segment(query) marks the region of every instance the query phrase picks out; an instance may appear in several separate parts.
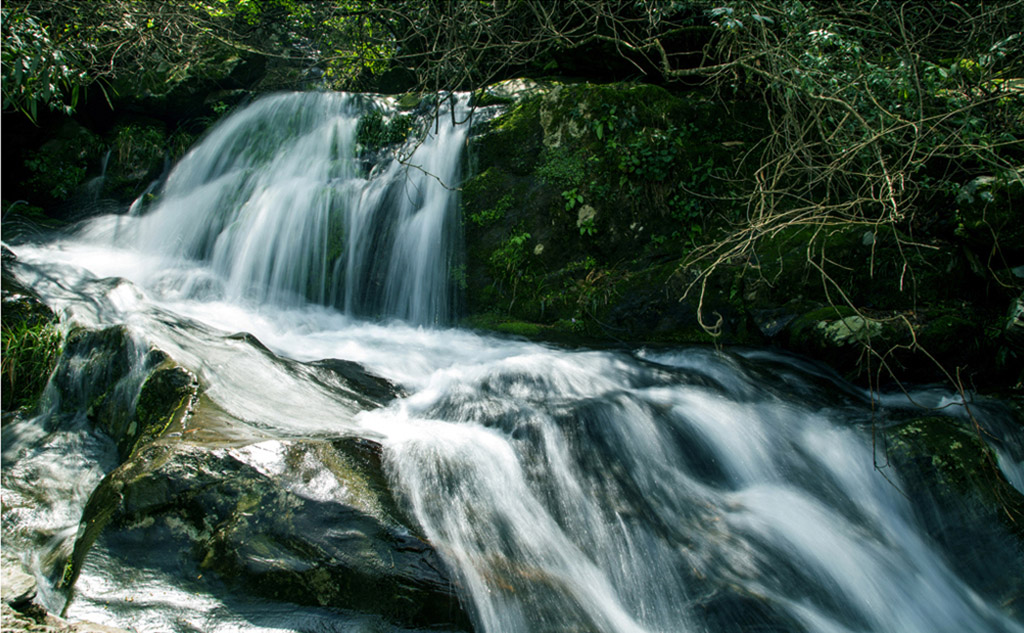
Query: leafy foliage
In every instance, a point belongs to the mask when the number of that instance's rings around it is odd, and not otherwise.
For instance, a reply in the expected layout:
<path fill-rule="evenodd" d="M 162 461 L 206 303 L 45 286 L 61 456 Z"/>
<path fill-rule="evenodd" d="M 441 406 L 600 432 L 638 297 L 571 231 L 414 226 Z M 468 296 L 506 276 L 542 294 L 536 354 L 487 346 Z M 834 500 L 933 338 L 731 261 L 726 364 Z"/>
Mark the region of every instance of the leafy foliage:
<path fill-rule="evenodd" d="M 471 213 L 468 219 L 474 224 L 480 227 L 487 227 L 496 223 L 505 216 L 506 212 L 510 210 L 514 204 L 514 200 L 512 194 L 505 194 L 496 201 L 493 206 L 476 213 Z"/>
<path fill-rule="evenodd" d="M 754 176 L 746 180 L 746 215 L 729 237 L 706 244 L 684 265 L 703 265 L 689 289 L 699 289 L 702 301 L 709 277 L 723 264 L 750 257 L 756 246 L 791 228 L 811 230 L 813 237 L 805 243 L 801 267 L 818 275 L 831 304 L 845 306 L 863 317 L 865 309 L 829 250 L 826 236 L 845 228 L 861 227 L 870 236 L 892 234 L 897 240 L 896 261 L 882 260 L 874 248 L 867 267 L 872 283 L 878 270 L 886 270 L 886 281 L 913 306 L 918 282 L 932 273 L 912 251 L 965 237 L 963 217 L 970 210 L 959 194 L 976 182 L 1019 183 L 1024 175 L 1024 93 L 1019 78 L 1024 70 L 1020 24 L 1024 23 L 1024 3 L 942 3 L 875 1 L 827 3 L 742 1 L 724 2 L 710 13 L 719 34 L 709 49 L 720 62 L 708 76 L 721 93 L 764 104 L 768 118 L 763 140 L 747 155 Z M 989 286 L 991 297 L 1009 297 L 1020 290 L 1020 282 L 994 272 L 1008 267 L 1021 251 L 1010 227 L 1020 224 L 1020 209 L 1010 195 L 981 213 L 991 217 L 1016 216 L 1016 222 L 987 223 L 987 249 L 975 254 L 972 245 L 964 243 L 967 265 Z M 874 379 L 898 374 L 897 354 L 907 350 L 929 357 L 910 312 L 892 317 L 903 319 L 906 343 L 889 347 L 867 340 L 863 346 L 865 368 Z M 962 388 L 958 376 L 940 367 L 955 387 Z"/>
<path fill-rule="evenodd" d="M 515 302 L 520 283 L 533 283 L 533 277 L 527 261 L 528 252 L 528 244 L 533 236 L 518 226 L 503 244 L 491 254 L 489 263 L 497 278 L 503 283 L 507 283 L 510 289 L 511 303 Z"/>
<path fill-rule="evenodd" d="M 0 56 L 2 60 L 3 96 L 3 110 L 18 110 L 28 117 L 30 121 L 35 122 L 42 107 L 71 114 L 78 102 L 81 87 L 86 81 L 85 73 L 73 52 L 58 47 L 51 36 L 48 27 L 38 19 L 24 11 L 12 10 L 5 7 L 0 12 L 4 44 Z"/>
<path fill-rule="evenodd" d="M 2 337 L 2 360 L 0 360 L 0 375 L 3 381 L 3 409 L 34 405 L 46 384 L 59 356 L 62 340 L 62 335 L 55 325 L 47 321 L 34 322 L 28 319 L 0 329 Z"/>

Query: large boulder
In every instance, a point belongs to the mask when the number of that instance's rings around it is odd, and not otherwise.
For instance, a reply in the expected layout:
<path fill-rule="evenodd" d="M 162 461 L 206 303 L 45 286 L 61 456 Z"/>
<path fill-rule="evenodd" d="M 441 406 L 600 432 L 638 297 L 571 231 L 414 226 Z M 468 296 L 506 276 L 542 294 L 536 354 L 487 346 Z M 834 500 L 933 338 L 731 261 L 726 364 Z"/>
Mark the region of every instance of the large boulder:
<path fill-rule="evenodd" d="M 236 448 L 217 448 L 165 441 L 147 445 L 105 479 L 89 500 L 66 580 L 69 585 L 84 565 L 92 564 L 113 576 L 121 568 L 157 570 L 182 580 L 191 590 L 222 594 L 227 590 L 268 601 L 373 613 L 397 624 L 464 629 L 470 627 L 445 566 L 434 549 L 413 530 L 394 502 L 381 469 L 380 445 L 355 438 L 334 440 L 268 441 Z M 94 562 L 86 558 L 97 552 Z"/>
<path fill-rule="evenodd" d="M 989 571 L 994 568 L 1009 569 L 1024 569 L 1024 495 L 1010 484 L 1000 470 L 996 453 L 986 441 L 1011 440 L 1019 436 L 1021 420 L 1014 420 L 1012 415 L 985 417 L 1000 426 L 984 429 L 972 421 L 940 416 L 921 417 L 903 422 L 886 431 L 886 459 L 900 475 L 900 482 L 895 483 L 912 503 L 923 529 L 948 552 L 951 565 L 970 584 L 1021 614 L 1019 597 L 1024 594 L 1024 576 L 1008 582 L 1005 576 L 997 580 Z"/>

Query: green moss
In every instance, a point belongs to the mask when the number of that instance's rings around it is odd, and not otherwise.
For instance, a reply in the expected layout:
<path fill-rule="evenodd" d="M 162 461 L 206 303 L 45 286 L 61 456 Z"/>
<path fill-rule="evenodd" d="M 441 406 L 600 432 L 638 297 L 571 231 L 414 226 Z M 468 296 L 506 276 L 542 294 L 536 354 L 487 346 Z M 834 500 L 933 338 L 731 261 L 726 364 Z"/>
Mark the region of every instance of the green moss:
<path fill-rule="evenodd" d="M 550 331 L 551 327 L 540 324 L 511 319 L 503 315 L 492 313 L 485 313 L 471 316 L 465 321 L 464 325 L 470 328 L 532 338 L 541 337 L 546 331 Z"/>
<path fill-rule="evenodd" d="M 477 151 L 479 163 L 494 166 L 513 174 L 527 174 L 535 167 L 540 152 L 542 133 L 539 120 L 540 103 L 537 98 L 522 103 L 509 112 L 497 118 L 492 124 L 492 130 L 481 138 L 477 144 Z"/>
<path fill-rule="evenodd" d="M 852 308 L 845 305 L 830 305 L 817 308 L 803 314 L 796 318 L 791 326 L 791 330 L 795 336 L 799 336 L 804 335 L 817 328 L 820 323 L 827 322 L 833 322 L 854 316 L 858 313 Z"/>
<path fill-rule="evenodd" d="M 401 95 L 396 102 L 397 107 L 402 110 L 412 110 L 418 108 L 423 100 L 421 95 L 414 93 L 406 93 Z"/>
<path fill-rule="evenodd" d="M 563 146 L 545 149 L 542 156 L 541 161 L 536 170 L 537 175 L 543 182 L 562 189 L 576 188 L 582 186 L 587 178 L 587 163 L 584 152 L 578 149 L 573 149 Z"/>
<path fill-rule="evenodd" d="M 980 437 L 977 430 L 966 428 L 953 419 L 935 416 L 917 419 L 902 425 L 890 432 L 890 457 L 907 467 L 914 467 L 924 474 L 924 480 L 938 486 L 939 495 L 960 495 L 979 502 L 1024 540 L 1024 497 L 1009 484 L 999 470 L 994 452 Z"/>
<path fill-rule="evenodd" d="M 373 110 L 361 117 L 358 125 L 356 137 L 356 142 L 366 150 L 377 151 L 387 146 L 405 142 L 412 128 L 413 118 L 408 115 L 397 115 L 386 119 L 382 111 L 378 110 Z"/>
<path fill-rule="evenodd" d="M 140 447 L 164 435 L 174 426 L 180 427 L 191 409 L 199 384 L 190 372 L 168 360 L 147 378 L 140 391 L 133 421 L 124 437 L 118 439 L 119 448 L 125 456 L 132 454 Z"/>
<path fill-rule="evenodd" d="M 511 105 L 515 103 L 515 99 L 509 95 L 497 94 L 496 92 L 485 90 L 479 90 L 473 94 L 473 106 L 481 108 L 490 106 L 501 105 Z"/>
<path fill-rule="evenodd" d="M 964 307 L 958 310 L 943 308 L 928 313 L 927 320 L 919 329 L 917 335 L 918 342 L 927 349 L 938 351 L 947 351 L 948 346 L 955 346 L 960 347 L 966 345 L 976 346 L 977 342 L 973 340 L 978 322 L 973 318 L 969 308 Z"/>
<path fill-rule="evenodd" d="M 465 185 L 463 193 L 467 246 L 467 293 L 471 310 L 499 310 L 511 321 L 543 324 L 542 337 L 561 336 L 578 340 L 626 336 L 650 337 L 655 326 L 659 337 L 688 326 L 675 301 L 666 299 L 665 275 L 651 288 L 653 276 L 635 275 L 656 262 L 674 269 L 690 243 L 726 216 L 725 209 L 683 193 L 684 186 L 709 195 L 729 192 L 713 189 L 714 171 L 732 160 L 712 145 L 722 126 L 714 124 L 717 106 L 698 98 L 684 98 L 653 86 L 576 84 L 553 87 L 526 99 L 491 123 L 491 131 L 472 140 L 473 160 L 479 174 Z M 676 337 L 691 341 L 711 340 L 698 325 L 690 333 Z M 637 326 L 624 302 L 643 312 L 645 326 Z M 674 314 L 668 318 L 655 314 L 652 303 Z"/>

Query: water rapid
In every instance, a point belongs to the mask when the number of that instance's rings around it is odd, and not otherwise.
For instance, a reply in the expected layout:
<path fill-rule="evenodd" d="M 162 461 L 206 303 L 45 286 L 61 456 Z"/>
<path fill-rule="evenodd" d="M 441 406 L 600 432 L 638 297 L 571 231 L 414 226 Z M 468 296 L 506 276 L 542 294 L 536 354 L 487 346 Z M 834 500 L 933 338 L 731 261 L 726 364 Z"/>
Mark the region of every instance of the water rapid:
<path fill-rule="evenodd" d="M 985 531 L 929 493 L 916 471 L 887 467 L 878 434 L 921 414 L 906 398 L 865 393 L 805 361 L 764 351 L 569 349 L 443 327 L 453 316 L 451 269 L 459 248 L 456 192 L 468 126 L 460 100 L 456 117 L 439 117 L 406 160 L 363 165 L 356 135 L 361 114 L 390 105 L 352 94 L 282 94 L 258 101 L 219 125 L 173 169 L 157 203 L 143 214 L 96 217 L 64 235 L 16 246 L 16 274 L 70 323 L 89 328 L 124 327 L 142 359 L 151 345 L 199 376 L 205 407 L 217 419 L 194 422 L 219 431 L 218 448 L 264 472 L 290 468 L 274 447 L 309 439 L 368 438 L 381 444 L 384 473 L 400 504 L 443 558 L 475 630 L 488 633 L 748 631 L 867 632 L 1021 632 L 1022 552 L 1000 530 Z M 3 427 L 4 523 L 30 543 L 44 589 L 72 548 L 80 514 L 93 487 L 116 466 L 116 450 L 80 411 L 68 411 L 51 388 L 42 415 Z M 134 564 L 96 547 L 66 608 L 69 615 L 142 630 L 209 631 L 406 630 L 376 621 L 322 609 L 299 616 L 213 591 L 191 593 L 186 582 L 138 567 L 143 588 L 167 597 L 129 604 L 141 582 L 118 580 Z M 291 365 L 327 359 L 352 361 L 399 386 L 399 397 L 367 411 Z M 1003 426 L 999 409 L 975 406 L 1009 479 L 1019 481 L 1024 448 Z M 953 395 L 932 390 L 914 396 L 951 420 L 964 419 L 966 406 Z M 347 495 L 339 486 L 314 488 L 308 480 L 292 488 L 307 497 Z M 248 345 L 238 332 L 250 333 L 261 346 Z"/>

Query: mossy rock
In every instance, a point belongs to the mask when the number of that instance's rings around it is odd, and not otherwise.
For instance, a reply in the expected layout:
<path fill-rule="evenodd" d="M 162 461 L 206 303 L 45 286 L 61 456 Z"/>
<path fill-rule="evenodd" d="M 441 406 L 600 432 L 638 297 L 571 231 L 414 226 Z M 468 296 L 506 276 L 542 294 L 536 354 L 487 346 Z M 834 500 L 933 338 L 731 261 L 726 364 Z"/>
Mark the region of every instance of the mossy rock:
<path fill-rule="evenodd" d="M 401 110 L 415 110 L 419 108 L 423 100 L 423 96 L 418 93 L 406 93 L 399 96 L 396 100 L 396 107 Z"/>
<path fill-rule="evenodd" d="M 601 338 L 626 325 L 636 332 L 624 310 L 615 310 L 619 297 L 664 295 L 670 274 L 661 275 L 657 289 L 649 289 L 645 271 L 661 265 L 666 253 L 680 258 L 678 231 L 691 229 L 665 196 L 672 185 L 667 171 L 650 176 L 642 168 L 660 165 L 648 145 L 660 148 L 662 160 L 689 162 L 730 155 L 722 144 L 727 127 L 719 124 L 729 117 L 720 106 L 701 96 L 682 96 L 654 86 L 623 84 L 570 84 L 543 88 L 489 122 L 485 132 L 471 139 L 469 166 L 471 176 L 463 186 L 462 203 L 466 242 L 466 296 L 470 313 L 489 312 L 502 305 L 511 321 L 530 322 Z M 635 175 L 617 162 L 616 144 L 628 145 L 647 161 Z M 709 208 L 695 223 L 711 226 L 714 214 Z M 681 122 L 686 122 L 689 142 L 683 144 Z M 600 324 L 615 313 L 617 322 Z M 634 282 L 644 287 L 641 291 L 633 289 Z M 724 301 L 720 309 L 732 311 Z M 670 317 L 663 325 L 679 321 Z M 665 134 L 680 135 L 671 141 Z M 645 261 L 659 256 L 660 262 Z"/>
<path fill-rule="evenodd" d="M 62 354 L 55 371 L 53 381 L 59 395 L 61 410 L 67 412 L 85 410 L 90 419 L 114 436 L 119 436 L 127 424 L 138 384 L 128 389 L 120 388 L 121 382 L 128 377 L 138 352 L 126 326 L 113 326 L 99 331 L 78 327 L 68 332 Z"/>
<path fill-rule="evenodd" d="M 906 320 L 897 315 L 870 310 L 859 310 L 846 305 L 820 305 L 808 310 L 804 302 L 802 311 L 787 318 L 787 323 L 779 328 L 775 338 L 789 349 L 825 361 L 849 379 L 856 381 L 866 378 L 876 381 L 880 356 L 884 356 L 891 363 L 895 363 L 892 352 L 908 345 L 911 339 Z"/>
<path fill-rule="evenodd" d="M 1007 584 L 1004 578 L 998 582 L 993 581 L 989 572 L 992 568 L 1013 569 L 1024 568 L 1024 496 L 1009 484 L 998 468 L 994 452 L 983 440 L 985 432 L 972 426 L 970 422 L 936 415 L 911 420 L 886 431 L 886 457 L 899 474 L 899 481 L 893 482 L 909 500 L 925 530 L 948 551 L 948 559 L 960 575 L 1000 603 L 1009 605 L 1024 592 L 1024 576 Z M 1019 612 L 1024 606 L 1018 602 L 1011 607 Z"/>
<path fill-rule="evenodd" d="M 54 373 L 53 383 L 63 411 L 70 412 L 85 410 L 92 423 L 109 435 L 116 444 L 121 460 L 126 459 L 141 446 L 171 432 L 181 432 L 186 418 L 198 396 L 199 384 L 194 374 L 178 365 L 160 350 L 149 347 L 134 338 L 125 326 L 113 326 L 99 330 L 76 328 L 69 333 Z"/>
<path fill-rule="evenodd" d="M 484 171 L 492 166 L 513 174 L 524 175 L 530 174 L 536 165 L 543 141 L 543 129 L 539 119 L 540 107 L 539 99 L 531 99 L 518 105 L 508 112 L 492 121 L 485 133 L 474 139 L 471 154 L 471 168 L 473 172 Z"/>
<path fill-rule="evenodd" d="M 972 496 L 988 505 L 1010 511 L 1007 520 L 1024 512 L 1024 496 L 1013 489 L 998 470 L 995 454 L 982 439 L 984 431 L 972 428 L 953 418 L 934 416 L 918 418 L 902 424 L 886 433 L 890 439 L 889 456 L 928 472 L 933 481 L 953 493 Z M 1007 523 L 1024 539 L 1024 523 Z"/>
<path fill-rule="evenodd" d="M 533 79 L 515 78 L 502 81 L 484 88 L 474 93 L 472 104 L 480 108 L 497 105 L 513 105 L 526 99 L 537 96 L 546 92 L 554 85 L 549 82 L 539 82 Z"/>
<path fill-rule="evenodd" d="M 143 384 L 138 397 L 134 418 L 118 442 L 119 451 L 124 455 L 129 455 L 140 447 L 170 433 L 181 433 L 184 429 L 185 421 L 196 402 L 199 390 L 199 381 L 193 373 L 175 363 L 168 358 L 150 373 Z"/>
<path fill-rule="evenodd" d="M 165 571 L 193 592 L 239 592 L 277 603 L 350 610 L 374 614 L 401 625 L 467 630 L 471 627 L 438 554 L 406 523 L 391 494 L 381 467 L 380 446 L 366 440 L 342 439 L 331 441 L 272 441 L 229 449 L 211 449 L 179 443 L 153 443 L 141 449 L 124 465 L 106 478 L 90 499 L 73 560 L 72 581 L 94 546 L 101 545 L 107 565 Z"/>

